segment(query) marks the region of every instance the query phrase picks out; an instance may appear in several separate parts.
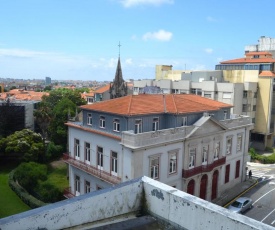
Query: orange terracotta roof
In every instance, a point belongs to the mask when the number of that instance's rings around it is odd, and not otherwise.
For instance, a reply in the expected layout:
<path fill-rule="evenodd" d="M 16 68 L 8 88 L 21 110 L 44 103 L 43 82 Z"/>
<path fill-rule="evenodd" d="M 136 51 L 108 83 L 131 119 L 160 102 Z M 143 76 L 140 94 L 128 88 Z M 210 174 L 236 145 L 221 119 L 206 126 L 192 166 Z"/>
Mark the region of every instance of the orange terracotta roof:
<path fill-rule="evenodd" d="M 47 95 L 49 95 L 49 93 L 45 92 L 26 91 L 15 90 L 11 90 L 11 91 L 7 93 L 3 93 L 1 94 L 1 98 L 7 98 L 9 94 L 13 100 L 17 100 L 32 101 L 40 101 L 42 100 L 42 96 Z"/>
<path fill-rule="evenodd" d="M 110 89 L 110 85 L 108 85 L 110 84 L 106 85 L 95 90 L 95 93 L 103 93 L 109 90 Z"/>
<path fill-rule="evenodd" d="M 163 113 L 180 114 L 200 112 L 209 111 L 213 111 L 218 110 L 222 108 L 231 108 L 232 105 L 227 104 L 210 99 L 195 95 L 189 94 L 169 94 L 165 95 L 157 94 L 142 94 L 138 95 L 130 95 L 110 100 L 100 102 L 88 105 L 81 106 L 82 109 L 85 109 L 123 115 L 128 116 L 136 115 L 155 114 Z"/>
<path fill-rule="evenodd" d="M 272 59 L 272 54 L 268 52 L 251 52 L 244 54 L 247 56 L 243 58 L 234 59 L 220 62 L 220 64 L 240 64 L 257 63 L 275 63 L 275 59 L 273 57 Z M 260 56 L 258 58 L 254 58 L 255 54 L 256 55 Z"/>
<path fill-rule="evenodd" d="M 261 77 L 275 77 L 275 73 L 274 73 L 271 71 L 263 71 L 258 75 Z"/>

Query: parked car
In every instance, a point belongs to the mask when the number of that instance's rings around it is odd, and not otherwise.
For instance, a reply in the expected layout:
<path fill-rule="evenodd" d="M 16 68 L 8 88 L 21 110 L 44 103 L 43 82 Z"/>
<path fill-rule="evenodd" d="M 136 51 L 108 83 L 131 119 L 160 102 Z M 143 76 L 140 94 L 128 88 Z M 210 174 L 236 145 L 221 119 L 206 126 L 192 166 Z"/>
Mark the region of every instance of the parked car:
<path fill-rule="evenodd" d="M 247 197 L 241 197 L 239 198 L 232 203 L 228 208 L 230 210 L 236 213 L 242 213 L 251 208 L 252 208 L 252 199 L 251 199 Z"/>

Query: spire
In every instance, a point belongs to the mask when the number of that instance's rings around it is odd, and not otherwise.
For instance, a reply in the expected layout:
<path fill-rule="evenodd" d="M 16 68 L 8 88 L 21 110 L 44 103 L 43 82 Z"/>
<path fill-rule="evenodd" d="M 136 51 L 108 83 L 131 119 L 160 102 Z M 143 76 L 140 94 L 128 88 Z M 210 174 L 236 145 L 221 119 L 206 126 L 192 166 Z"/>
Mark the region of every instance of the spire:
<path fill-rule="evenodd" d="M 119 41 L 118 48 L 119 46 L 119 55 L 118 60 L 115 77 L 113 83 L 110 83 L 110 97 L 111 99 L 120 97 L 128 95 L 127 94 L 127 85 L 124 80 L 122 74 L 121 64 L 120 59 L 120 49 L 121 45 Z"/>

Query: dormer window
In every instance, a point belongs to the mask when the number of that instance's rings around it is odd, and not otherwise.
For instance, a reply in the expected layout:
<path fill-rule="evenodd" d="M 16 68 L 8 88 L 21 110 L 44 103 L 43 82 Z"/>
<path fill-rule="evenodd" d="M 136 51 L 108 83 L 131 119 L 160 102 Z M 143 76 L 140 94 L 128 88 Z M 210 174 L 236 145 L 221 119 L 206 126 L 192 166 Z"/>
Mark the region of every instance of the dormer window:
<path fill-rule="evenodd" d="M 153 131 L 157 131 L 159 128 L 159 118 L 153 118 L 153 129 L 152 127 Z"/>

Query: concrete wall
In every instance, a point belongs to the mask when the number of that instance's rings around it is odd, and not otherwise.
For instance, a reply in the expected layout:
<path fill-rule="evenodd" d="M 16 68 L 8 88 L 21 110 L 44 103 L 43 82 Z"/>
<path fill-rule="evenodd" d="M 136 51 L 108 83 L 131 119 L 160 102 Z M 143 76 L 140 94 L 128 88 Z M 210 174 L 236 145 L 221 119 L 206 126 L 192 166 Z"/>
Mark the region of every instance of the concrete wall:
<path fill-rule="evenodd" d="M 272 227 L 239 214 L 234 213 L 228 210 L 193 196 L 147 177 L 143 177 L 116 186 L 112 188 L 97 191 L 67 200 L 56 203 L 8 217 L 0 219 L 0 230 L 34 230 L 41 229 L 48 230 L 62 229 L 72 227 L 80 227 L 80 225 L 89 224 L 90 229 L 96 226 L 97 221 L 103 220 L 107 225 L 118 219 L 121 215 L 125 215 L 139 211 L 141 207 L 148 210 L 150 214 L 160 219 L 173 225 L 178 229 L 201 230 L 201 229 L 218 230 L 222 229 L 249 230 L 263 229 L 268 230 L 275 229 Z"/>
<path fill-rule="evenodd" d="M 252 230 L 261 229 L 270 230 L 274 228 L 245 216 L 234 213 L 228 210 L 178 190 L 148 178 L 143 178 L 146 202 L 150 213 L 155 216 L 169 222 L 178 228 L 194 230 L 208 229 L 210 230 L 223 229 L 246 230 Z"/>
<path fill-rule="evenodd" d="M 8 217 L 0 219 L 0 229 L 3 230 L 25 230 L 23 229 L 34 230 L 40 229 L 49 230 L 62 229 L 96 221 L 128 213 L 134 212 L 140 209 L 143 185 L 141 179 L 131 181 L 131 183 L 125 183 L 112 188 L 97 191 L 77 197 L 39 208 Z"/>

